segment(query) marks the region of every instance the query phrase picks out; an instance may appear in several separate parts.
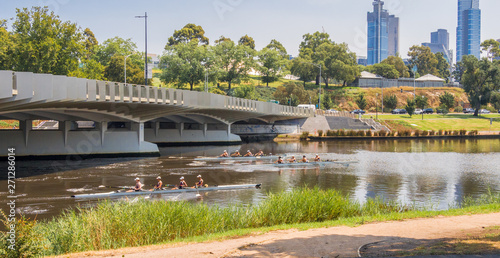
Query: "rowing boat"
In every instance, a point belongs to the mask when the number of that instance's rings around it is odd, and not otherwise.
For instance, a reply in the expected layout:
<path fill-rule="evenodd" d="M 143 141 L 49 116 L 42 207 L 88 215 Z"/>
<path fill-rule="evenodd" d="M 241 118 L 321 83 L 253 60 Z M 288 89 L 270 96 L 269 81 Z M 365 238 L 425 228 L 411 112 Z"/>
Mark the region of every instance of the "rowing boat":
<path fill-rule="evenodd" d="M 77 199 L 90 198 L 105 198 L 109 197 L 132 196 L 140 195 L 161 194 L 168 194 L 175 193 L 194 192 L 211 191 L 228 190 L 232 190 L 252 188 L 260 188 L 261 184 L 245 184 L 243 185 L 230 185 L 212 186 L 200 188 L 191 188 L 168 190 L 146 191 L 133 191 L 135 192 L 118 191 L 106 192 L 102 193 L 86 194 L 73 195 L 72 197 Z"/>
<path fill-rule="evenodd" d="M 357 161 L 322 161 L 316 162 L 312 161 L 314 162 L 303 162 L 283 163 L 275 163 L 272 165 L 279 167 L 285 167 L 304 166 L 322 166 L 338 164 L 346 166 L 348 166 L 353 163 L 357 163 Z"/>
<path fill-rule="evenodd" d="M 210 157 L 196 158 L 193 160 L 198 161 L 224 161 L 229 160 L 240 161 L 244 161 L 249 160 L 247 161 L 262 160 L 274 160 L 278 159 L 279 156 L 252 156 L 250 157 Z"/>

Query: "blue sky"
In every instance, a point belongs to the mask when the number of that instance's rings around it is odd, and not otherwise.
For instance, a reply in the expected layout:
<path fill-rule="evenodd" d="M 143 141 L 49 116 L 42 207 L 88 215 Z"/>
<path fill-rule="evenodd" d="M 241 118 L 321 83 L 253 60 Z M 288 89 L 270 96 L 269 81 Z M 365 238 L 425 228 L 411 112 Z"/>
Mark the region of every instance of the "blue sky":
<path fill-rule="evenodd" d="M 362 56 L 366 56 L 366 13 L 372 10 L 372 0 L 234 0 L 146 0 L 142 1 L 132 0 L 82 0 L 1 0 L 0 19 L 15 17 L 15 8 L 30 7 L 36 5 L 48 6 L 64 20 L 75 22 L 83 28 L 89 27 L 95 34 L 99 42 L 115 36 L 132 39 L 140 49 L 144 49 L 144 20 L 133 17 L 148 12 L 148 52 L 161 54 L 168 39 L 176 29 L 181 29 L 186 23 L 194 23 L 203 27 L 211 43 L 222 35 L 237 40 L 246 33 L 255 39 L 257 49 L 264 47 L 273 39 L 282 42 L 290 54 L 296 56 L 303 34 L 325 30 L 335 42 L 347 42 L 351 50 Z M 457 21 L 457 0 L 385 0 L 385 6 L 389 12 L 400 17 L 400 55 L 405 58 L 410 46 L 430 41 L 430 33 L 440 28 L 447 29 L 450 34 L 450 45 L 453 50 L 456 46 L 455 40 Z M 500 0 L 480 0 L 482 12 L 482 41 L 491 38 L 500 39 L 500 32 L 497 27 L 499 22 Z"/>

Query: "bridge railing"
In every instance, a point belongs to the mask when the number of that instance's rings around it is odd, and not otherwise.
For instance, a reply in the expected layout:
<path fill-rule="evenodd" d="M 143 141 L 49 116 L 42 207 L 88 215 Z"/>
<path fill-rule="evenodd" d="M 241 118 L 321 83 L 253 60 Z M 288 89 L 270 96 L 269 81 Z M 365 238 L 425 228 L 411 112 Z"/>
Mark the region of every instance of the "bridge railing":
<path fill-rule="evenodd" d="M 14 97 L 18 100 L 24 99 L 41 100 L 50 100 L 54 101 L 65 100 L 136 103 L 170 105 L 180 105 L 188 107 L 215 108 L 262 113 L 272 115 L 305 116 L 313 116 L 314 112 L 312 110 L 280 105 L 274 103 L 251 100 L 219 95 L 210 93 L 157 87 L 96 80 L 44 74 L 36 74 L 29 72 L 0 71 L 0 99 Z"/>

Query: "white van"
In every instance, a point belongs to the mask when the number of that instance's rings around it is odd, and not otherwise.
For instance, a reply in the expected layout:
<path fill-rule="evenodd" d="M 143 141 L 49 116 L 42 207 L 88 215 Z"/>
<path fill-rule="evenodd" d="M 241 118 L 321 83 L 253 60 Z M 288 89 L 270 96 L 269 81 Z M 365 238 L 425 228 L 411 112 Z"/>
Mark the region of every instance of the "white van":
<path fill-rule="evenodd" d="M 296 107 L 300 108 L 309 109 L 316 110 L 316 109 L 315 105 L 311 104 L 300 104 Z"/>

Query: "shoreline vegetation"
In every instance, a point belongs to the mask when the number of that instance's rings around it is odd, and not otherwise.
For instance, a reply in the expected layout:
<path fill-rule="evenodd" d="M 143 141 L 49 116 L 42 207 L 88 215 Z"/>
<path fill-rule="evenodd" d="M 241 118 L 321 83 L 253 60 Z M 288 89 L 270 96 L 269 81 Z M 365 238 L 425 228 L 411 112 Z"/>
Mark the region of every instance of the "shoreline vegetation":
<path fill-rule="evenodd" d="M 304 187 L 290 191 L 275 194 L 269 193 L 266 198 L 257 205 L 232 205 L 221 207 L 216 205 L 196 204 L 185 202 L 157 201 L 117 202 L 103 201 L 93 207 L 71 209 L 48 221 L 34 221 L 23 218 L 17 219 L 16 226 L 18 231 L 16 251 L 7 249 L 8 243 L 6 234 L 2 232 L 0 243 L 0 256 L 5 257 L 16 257 L 50 255 L 56 255 L 79 252 L 103 250 L 178 242 L 201 242 L 211 240 L 218 240 L 275 230 L 292 228 L 303 229 L 344 225 L 355 226 L 370 222 L 417 218 L 498 212 L 500 208 L 500 193 L 494 193 L 490 190 L 478 199 L 467 198 L 444 211 L 433 211 L 431 207 L 422 208 L 385 201 L 381 198 L 369 199 L 363 204 L 356 202 L 334 190 L 324 190 Z M 2 211 L 4 227 L 10 226 Z"/>

